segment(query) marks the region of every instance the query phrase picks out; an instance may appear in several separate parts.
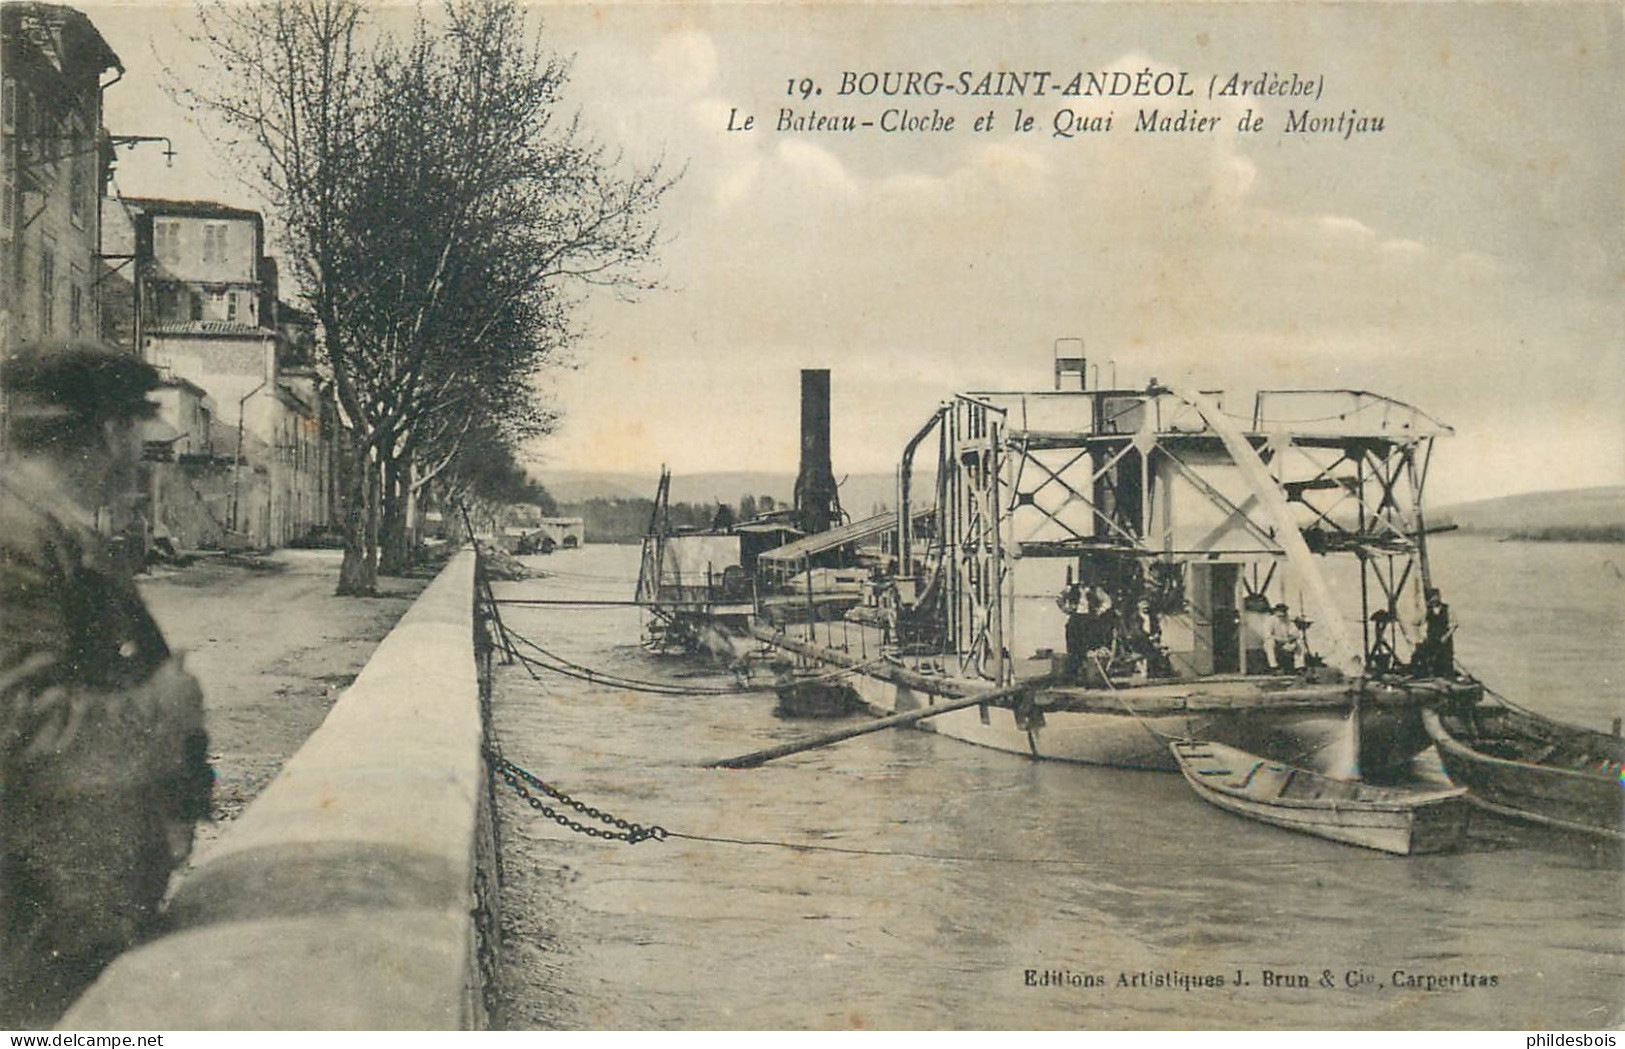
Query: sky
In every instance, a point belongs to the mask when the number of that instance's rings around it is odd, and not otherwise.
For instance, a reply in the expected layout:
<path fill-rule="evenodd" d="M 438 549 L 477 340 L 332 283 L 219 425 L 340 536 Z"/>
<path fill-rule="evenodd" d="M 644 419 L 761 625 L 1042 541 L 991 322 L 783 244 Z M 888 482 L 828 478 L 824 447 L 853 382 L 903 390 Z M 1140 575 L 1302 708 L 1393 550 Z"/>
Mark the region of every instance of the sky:
<path fill-rule="evenodd" d="M 1437 449 L 1429 485 L 1435 502 L 1625 481 L 1625 67 L 1625 21 L 1617 4 L 824 4 L 582 3 L 534 7 L 545 45 L 574 58 L 570 97 L 591 133 L 637 165 L 659 160 L 683 175 L 662 206 L 661 288 L 630 303 L 600 295 L 583 307 L 591 335 L 547 381 L 565 415 L 559 431 L 533 450 L 541 468 L 628 472 L 795 471 L 800 368 L 831 368 L 836 474 L 891 471 L 903 444 L 946 396 L 964 389 L 1049 389 L 1056 339 L 1081 338 L 1101 380 L 1138 388 L 1153 378 L 1226 391 L 1226 407 L 1248 412 L 1255 388 L 1360 387 L 1411 402 L 1456 429 Z M 169 168 L 153 146 L 121 153 L 116 183 L 124 193 L 260 204 L 198 125 L 160 89 L 165 66 L 184 79 L 197 58 L 189 6 L 124 3 L 83 6 L 125 62 L 126 76 L 106 93 L 108 124 L 115 134 L 168 134 L 180 153 Z M 843 80 L 914 71 L 977 83 L 985 73 L 1049 71 L 1046 93 L 1022 97 L 841 95 Z M 1057 90 L 1078 73 L 1183 74 L 1190 97 L 1064 97 Z M 782 110 L 891 124 L 897 110 L 955 121 L 947 132 L 779 130 Z M 1294 76 L 1319 97 L 1208 97 L 1228 80 Z M 1340 134 L 1286 130 L 1306 109 L 1314 119 L 1382 121 L 1382 130 Z M 1135 131 L 1142 110 L 1212 122 L 1205 131 Z M 1111 131 L 1054 132 L 1070 118 L 1112 118 Z M 1237 128 L 1250 109 L 1261 129 Z"/>

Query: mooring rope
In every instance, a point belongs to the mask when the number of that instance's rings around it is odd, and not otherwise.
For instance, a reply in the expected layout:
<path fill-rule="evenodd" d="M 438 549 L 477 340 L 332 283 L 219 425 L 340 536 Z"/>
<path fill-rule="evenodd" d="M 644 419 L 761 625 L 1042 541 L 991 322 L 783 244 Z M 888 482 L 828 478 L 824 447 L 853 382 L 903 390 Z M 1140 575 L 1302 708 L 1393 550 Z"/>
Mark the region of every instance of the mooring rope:
<path fill-rule="evenodd" d="M 632 585 L 638 581 L 636 577 L 615 576 L 550 569 L 531 569 L 535 578 L 546 579 L 552 578 L 611 583 Z"/>
<path fill-rule="evenodd" d="M 1197 742 L 1191 725 L 1189 713 L 1185 716 L 1186 732 L 1183 737 L 1161 733 L 1131 706 L 1122 690 L 1118 689 L 1105 674 L 1104 669 L 1100 668 L 1108 689 L 1115 694 L 1126 711 L 1135 719 L 1137 723 L 1155 738 L 1166 745 L 1175 742 Z M 1340 744 L 1340 740 L 1332 739 L 1299 751 L 1303 759 L 1307 759 Z M 1099 657 L 1091 657 L 1099 668 Z"/>
<path fill-rule="evenodd" d="M 504 653 L 521 663 L 534 680 L 538 680 L 531 667 L 537 667 L 581 681 L 632 691 L 669 696 L 686 695 L 728 695 L 751 690 L 745 687 L 723 688 L 704 686 L 682 686 L 664 682 L 654 682 L 601 672 L 574 662 L 548 650 L 510 628 L 502 617 L 499 606 L 501 604 L 485 579 L 481 595 L 482 611 L 497 630 Z M 515 640 L 524 644 L 546 658 L 539 659 L 521 654 L 514 645 Z"/>
<path fill-rule="evenodd" d="M 503 598 L 496 601 L 497 605 L 506 605 L 524 607 L 575 609 L 608 609 L 645 608 L 646 604 L 635 600 L 615 599 L 573 598 L 524 599 L 516 598 Z"/>
<path fill-rule="evenodd" d="M 1459 661 L 1455 661 L 1454 665 L 1456 670 L 1478 683 L 1485 693 L 1511 709 L 1532 717 L 1545 718 L 1546 716 L 1513 700 L 1509 697 L 1490 687 L 1482 678 Z"/>
<path fill-rule="evenodd" d="M 1108 690 L 1113 693 L 1124 708 L 1136 721 L 1139 725 L 1160 742 L 1166 744 L 1182 740 L 1191 741 L 1191 734 L 1189 722 L 1187 717 L 1187 732 L 1185 737 L 1172 736 L 1160 732 L 1150 725 L 1148 721 L 1138 713 L 1128 701 L 1124 693 L 1113 684 L 1098 656 L 1089 656 L 1099 672 Z"/>
<path fill-rule="evenodd" d="M 1491 687 L 1475 676 L 1474 679 L 1478 681 L 1484 692 L 1508 707 L 1524 714 L 1539 716 L 1537 712 L 1513 700 L 1509 697 Z"/>
<path fill-rule="evenodd" d="M 546 658 L 540 659 L 519 654 L 520 660 L 559 674 L 592 683 L 641 692 L 666 695 L 730 695 L 752 690 L 745 687 L 692 686 L 642 680 L 602 672 L 573 662 L 547 650 L 524 636 L 508 631 L 509 636 Z"/>
<path fill-rule="evenodd" d="M 900 858 L 937 862 L 1040 865 L 1090 869 L 1154 866 L 1161 868 L 1212 868 L 1215 862 L 1207 858 L 1184 864 L 1161 860 L 1127 861 L 1120 859 L 1106 861 L 1046 856 L 1012 856 L 834 845 L 826 843 L 691 833 L 671 830 L 659 824 L 641 825 L 588 805 L 492 750 L 486 752 L 492 776 L 505 782 L 518 799 L 570 831 L 599 840 L 617 840 L 633 845 L 646 841 L 663 842 L 672 839 L 745 848 L 771 848 L 862 857 Z M 1247 867 L 1284 867 L 1353 862 L 1390 862 L 1393 857 L 1374 855 L 1318 860 L 1245 861 Z M 572 817 L 525 789 L 527 785 L 582 816 L 586 823 Z"/>
<path fill-rule="evenodd" d="M 578 680 L 652 694 L 671 695 L 691 694 L 716 696 L 737 694 L 745 692 L 773 690 L 777 684 L 744 684 L 732 687 L 689 685 L 650 681 L 600 671 L 574 662 L 545 648 L 509 627 L 498 614 L 492 616 L 504 637 L 519 642 L 546 658 L 541 659 L 515 654 L 524 662 Z M 821 683 L 859 672 L 885 661 L 882 656 L 848 667 L 840 667 L 815 677 L 801 679 L 794 684 Z"/>
<path fill-rule="evenodd" d="M 1103 861 L 1060 857 L 946 853 L 899 849 L 880 849 L 767 839 L 752 839 L 688 833 L 664 829 L 664 838 L 745 847 L 770 847 L 798 851 L 947 862 L 1060 866 L 1087 869 L 1115 869 L 1129 867 L 1152 867 L 1174 869 L 1209 869 L 1221 865 L 1210 858 L 1184 863 L 1173 863 L 1159 859 L 1134 861 L 1117 859 Z M 1245 860 L 1239 864 L 1248 868 L 1289 867 L 1320 865 L 1341 865 L 1354 862 L 1392 863 L 1394 857 L 1378 853 L 1366 855 L 1331 858 L 1324 860 Z"/>
<path fill-rule="evenodd" d="M 887 656 L 880 656 L 851 666 L 839 667 L 816 676 L 797 679 L 792 683 L 797 685 L 819 683 L 836 680 L 842 677 L 860 673 L 873 666 L 886 662 Z"/>
<path fill-rule="evenodd" d="M 539 645 L 508 627 L 501 615 L 497 600 L 486 581 L 480 593 L 483 614 L 495 627 L 502 651 L 510 658 L 518 661 L 534 681 L 540 681 L 532 668 L 536 667 L 593 684 L 602 684 L 622 689 L 663 695 L 708 694 L 731 694 L 739 689 L 714 689 L 673 685 L 668 683 L 650 682 L 604 674 L 574 663 L 544 649 Z M 523 643 L 554 662 L 550 663 L 521 653 L 515 645 L 515 641 Z"/>
<path fill-rule="evenodd" d="M 687 690 L 678 688 L 661 686 L 653 683 L 633 683 L 600 676 L 589 670 L 580 672 L 520 653 L 516 653 L 514 658 L 528 669 L 533 667 L 587 683 L 611 687 L 624 691 L 640 692 L 647 694 L 675 696 L 694 694 Z M 533 680 L 538 680 L 532 672 Z"/>

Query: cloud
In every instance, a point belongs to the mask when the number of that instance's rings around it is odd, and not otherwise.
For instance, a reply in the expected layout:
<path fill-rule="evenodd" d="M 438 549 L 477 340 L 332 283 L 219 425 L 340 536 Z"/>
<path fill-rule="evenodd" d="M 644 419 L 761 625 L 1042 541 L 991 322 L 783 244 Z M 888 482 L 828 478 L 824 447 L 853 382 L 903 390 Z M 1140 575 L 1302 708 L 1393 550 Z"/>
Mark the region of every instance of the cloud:
<path fill-rule="evenodd" d="M 1390 255 L 1406 259 L 1418 258 L 1428 254 L 1428 250 L 1425 245 L 1416 240 L 1404 238 L 1393 238 L 1382 242 L 1381 249 Z"/>
<path fill-rule="evenodd" d="M 1336 239 L 1352 239 L 1360 241 L 1367 241 L 1375 239 L 1375 232 L 1359 220 L 1345 216 L 1323 215 L 1318 217 L 1313 221 L 1318 228 Z"/>
<path fill-rule="evenodd" d="M 716 82 L 718 70 L 718 58 L 716 49 L 710 34 L 694 29 L 684 29 L 667 33 L 656 48 L 651 59 L 651 65 L 660 79 L 671 85 L 677 94 L 692 97 L 700 96 L 710 90 Z"/>
<path fill-rule="evenodd" d="M 719 210 L 725 210 L 749 199 L 760 177 L 764 164 L 762 160 L 753 156 L 724 171 L 717 181 L 713 195 L 714 202 Z"/>
<path fill-rule="evenodd" d="M 836 410 L 862 433 L 839 450 L 843 470 L 886 469 L 908 434 L 942 397 L 958 388 L 1043 388 L 1055 337 L 1081 335 L 1104 376 L 1111 361 L 1126 386 L 1194 371 L 1200 385 L 1223 386 L 1243 405 L 1252 387 L 1348 385 L 1392 393 L 1481 436 L 1500 418 L 1538 416 L 1519 395 L 1561 401 L 1558 376 L 1574 377 L 1585 346 L 1618 348 L 1618 288 L 1601 304 L 1570 287 L 1530 291 L 1514 254 L 1466 235 L 1437 209 L 1394 206 L 1400 183 L 1368 193 L 1366 182 L 1400 177 L 1369 156 L 1273 149 L 1261 139 L 1238 135 L 1227 117 L 1211 136 L 1176 137 L 1132 132 L 1134 102 L 1119 100 L 1112 134 L 1059 139 L 1047 133 L 915 138 L 758 132 L 712 137 L 692 171 L 714 206 L 706 221 L 684 227 L 686 259 L 697 268 L 680 302 L 669 298 L 629 326 L 650 344 L 677 332 L 704 332 L 705 347 L 684 347 L 683 355 L 721 354 L 729 366 L 688 369 L 704 376 L 703 389 L 674 369 L 662 387 L 663 407 L 646 404 L 648 430 L 699 459 L 720 443 L 684 441 L 696 414 L 728 414 L 733 430 L 776 434 L 778 410 L 793 399 L 795 366 L 832 366 L 841 403 Z M 728 446 L 727 457 L 770 468 L 779 445 L 751 438 Z M 1599 448 L 1620 446 L 1620 424 L 1590 412 L 1599 423 Z M 1577 253 L 1591 272 L 1606 271 L 1618 254 Z M 1531 361 L 1551 362 L 1551 378 L 1534 374 Z"/>
<path fill-rule="evenodd" d="M 815 205 L 829 201 L 807 200 L 807 194 L 834 194 L 834 199 L 843 201 L 861 195 L 862 187 L 833 153 L 816 144 L 797 138 L 786 138 L 777 145 L 775 153 L 783 174 L 793 181 L 797 199 Z"/>
<path fill-rule="evenodd" d="M 1046 193 L 1054 186 L 1056 166 L 1035 147 L 1020 144 L 1000 143 L 979 147 L 968 166 L 957 173 L 956 181 L 963 185 L 987 184 L 999 193 L 1037 194 Z"/>

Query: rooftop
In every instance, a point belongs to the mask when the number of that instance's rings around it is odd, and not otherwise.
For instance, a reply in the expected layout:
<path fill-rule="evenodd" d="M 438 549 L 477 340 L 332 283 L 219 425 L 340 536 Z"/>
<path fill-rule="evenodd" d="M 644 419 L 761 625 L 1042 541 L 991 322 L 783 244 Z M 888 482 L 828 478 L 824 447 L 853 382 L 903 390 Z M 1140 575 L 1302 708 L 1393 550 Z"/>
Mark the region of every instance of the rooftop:
<path fill-rule="evenodd" d="M 261 221 L 261 213 L 255 210 L 245 209 L 210 201 L 180 200 L 131 196 L 122 196 L 123 204 L 135 211 L 157 215 Z"/>
<path fill-rule="evenodd" d="M 168 336 L 191 336 L 206 337 L 215 336 L 238 337 L 273 338 L 277 336 L 277 332 L 264 327 L 236 322 L 212 320 L 192 320 L 152 325 L 145 329 L 145 334 Z"/>
<path fill-rule="evenodd" d="M 123 71 L 122 62 L 86 15 L 70 6 L 29 1 L 0 3 L 0 29 L 8 39 L 23 34 L 59 72 L 75 68 L 99 71 L 111 68 Z"/>

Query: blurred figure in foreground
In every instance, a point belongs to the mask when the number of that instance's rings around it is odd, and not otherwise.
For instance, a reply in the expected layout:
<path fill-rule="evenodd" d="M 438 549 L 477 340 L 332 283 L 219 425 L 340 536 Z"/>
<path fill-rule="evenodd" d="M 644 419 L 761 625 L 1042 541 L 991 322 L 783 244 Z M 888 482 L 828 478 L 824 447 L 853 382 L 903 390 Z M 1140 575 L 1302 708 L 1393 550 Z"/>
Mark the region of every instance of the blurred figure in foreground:
<path fill-rule="evenodd" d="M 168 648 L 127 574 L 94 529 L 95 513 L 132 489 L 136 422 L 155 410 L 145 395 L 158 384 L 155 369 L 134 357 L 93 348 L 34 349 L 6 360 L 0 374 L 7 397 L 5 460 L 0 468 L 0 1027 L 48 1027 L 111 960 L 151 929 L 172 871 L 189 854 L 195 822 L 208 816 L 212 786 L 200 688 Z"/>

